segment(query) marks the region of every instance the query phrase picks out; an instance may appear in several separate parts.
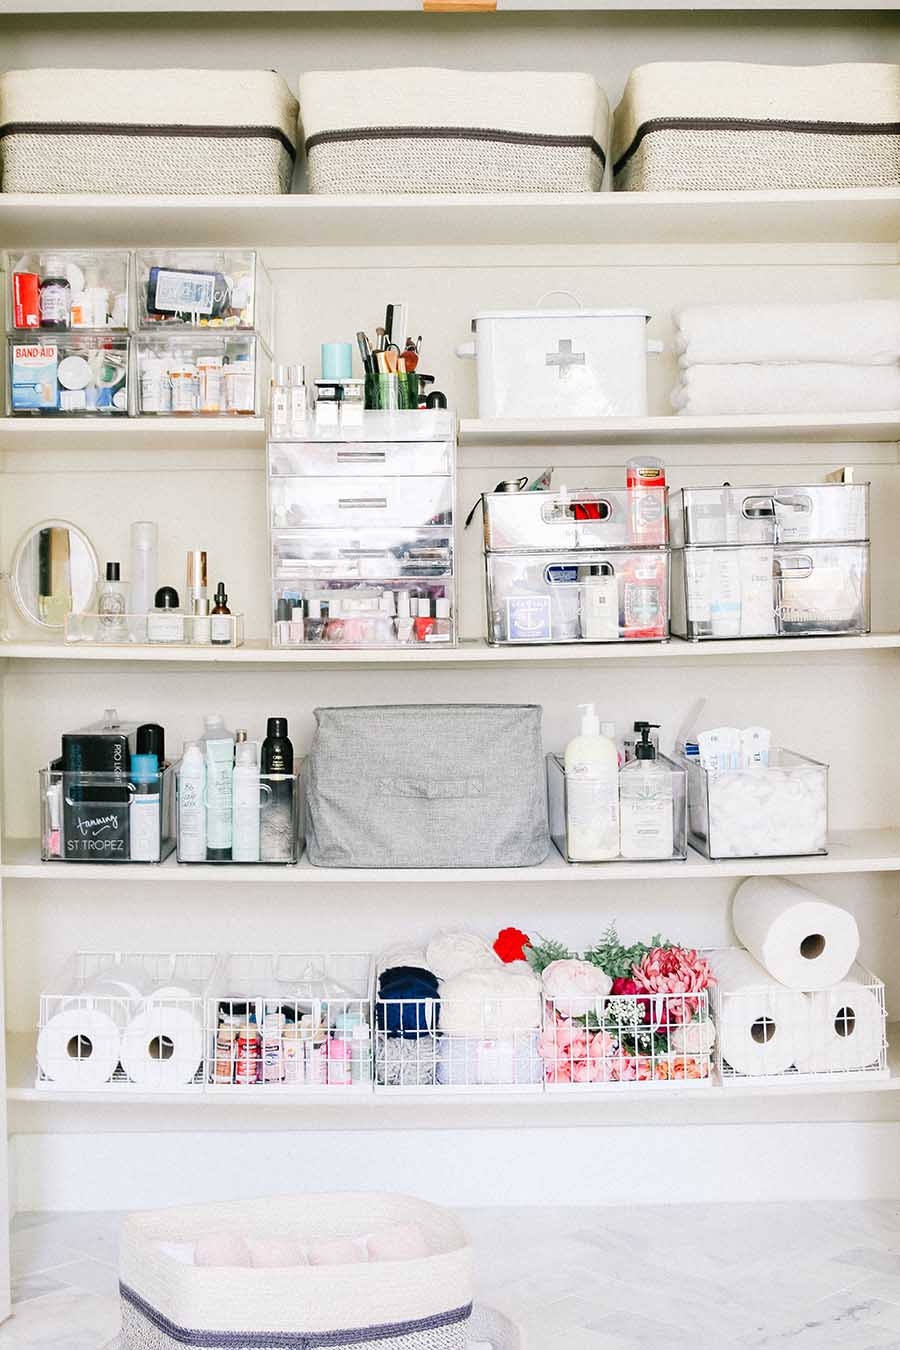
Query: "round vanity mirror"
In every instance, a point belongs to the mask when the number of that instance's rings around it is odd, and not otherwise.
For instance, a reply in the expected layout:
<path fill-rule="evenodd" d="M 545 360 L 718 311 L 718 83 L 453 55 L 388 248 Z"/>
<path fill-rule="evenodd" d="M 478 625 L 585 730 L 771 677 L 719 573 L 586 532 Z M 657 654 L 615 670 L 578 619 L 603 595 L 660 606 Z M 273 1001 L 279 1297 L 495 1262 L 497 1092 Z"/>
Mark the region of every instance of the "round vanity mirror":
<path fill-rule="evenodd" d="M 19 544 L 12 565 L 12 588 L 19 609 L 31 621 L 49 629 L 63 629 L 67 613 L 79 613 L 89 608 L 97 585 L 99 570 L 97 555 L 89 539 L 79 528 L 64 520 L 46 520 L 32 527 Z"/>

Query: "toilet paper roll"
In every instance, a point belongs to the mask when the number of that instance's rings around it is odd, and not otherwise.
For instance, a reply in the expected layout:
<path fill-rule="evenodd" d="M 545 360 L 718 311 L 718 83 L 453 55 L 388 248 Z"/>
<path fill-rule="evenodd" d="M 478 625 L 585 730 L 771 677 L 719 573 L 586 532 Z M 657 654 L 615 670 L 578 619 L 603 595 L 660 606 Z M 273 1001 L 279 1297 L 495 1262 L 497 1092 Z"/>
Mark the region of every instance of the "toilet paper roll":
<path fill-rule="evenodd" d="M 791 989 L 810 991 L 827 989 L 845 978 L 856 960 L 860 941 L 858 926 L 852 914 L 793 883 L 776 878 L 749 878 L 739 887 L 733 902 L 732 920 L 737 937 L 774 979 Z"/>
<path fill-rule="evenodd" d="M 880 1002 L 874 991 L 858 980 L 847 979 L 828 990 L 810 994 L 810 1029 L 808 1050 L 798 1060 L 797 1069 L 804 1072 L 822 1073 L 863 1069 L 878 1063 L 884 1043 L 884 1018 Z"/>
<path fill-rule="evenodd" d="M 121 1030 L 109 1012 L 88 1006 L 68 1008 L 51 1017 L 38 1035 L 37 1058 L 41 1071 L 46 1078 L 67 1089 L 80 1089 L 100 1087 L 112 1078 L 120 1059 Z"/>
<path fill-rule="evenodd" d="M 149 1003 L 145 1010 L 129 1022 L 122 1036 L 121 1060 L 123 1068 L 132 1082 L 150 1089 L 173 1089 L 191 1083 L 202 1063 L 204 1046 L 203 1029 L 201 1019 L 184 1009 Z"/>
<path fill-rule="evenodd" d="M 712 959 L 719 995 L 718 1038 L 721 1056 L 736 1074 L 759 1076 L 785 1073 L 809 1052 L 809 998 L 806 994 L 786 989 L 773 980 L 759 963 L 747 952 L 734 951 L 720 954 Z"/>

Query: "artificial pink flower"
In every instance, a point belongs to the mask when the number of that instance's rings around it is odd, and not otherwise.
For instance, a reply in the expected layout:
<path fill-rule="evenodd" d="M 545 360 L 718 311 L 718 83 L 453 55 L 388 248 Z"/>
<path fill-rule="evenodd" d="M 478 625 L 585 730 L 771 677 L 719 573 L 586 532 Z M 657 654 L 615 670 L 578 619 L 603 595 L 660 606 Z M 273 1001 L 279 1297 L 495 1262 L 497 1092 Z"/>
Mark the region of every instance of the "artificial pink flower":
<path fill-rule="evenodd" d="M 660 1014 L 657 1020 L 660 1027 L 692 1020 L 701 1000 L 686 995 L 702 993 L 714 980 L 709 964 L 695 949 L 672 948 L 652 948 L 633 968 L 634 980 L 639 990 L 663 997 L 659 999 Z"/>

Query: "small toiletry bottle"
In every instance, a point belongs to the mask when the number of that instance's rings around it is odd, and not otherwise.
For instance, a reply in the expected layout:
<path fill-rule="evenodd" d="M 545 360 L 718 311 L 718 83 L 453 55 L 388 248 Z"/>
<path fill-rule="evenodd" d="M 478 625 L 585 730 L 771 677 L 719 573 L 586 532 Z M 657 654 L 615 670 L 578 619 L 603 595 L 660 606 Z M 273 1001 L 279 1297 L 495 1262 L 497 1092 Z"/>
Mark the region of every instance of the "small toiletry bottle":
<path fill-rule="evenodd" d="M 266 1012 L 263 1020 L 262 1037 L 262 1081 L 267 1082 L 281 1082 L 285 1076 L 285 1071 L 282 1040 L 285 1023 L 284 1013 L 276 1012 Z"/>
<path fill-rule="evenodd" d="M 238 1035 L 236 1050 L 235 1081 L 240 1084 L 252 1084 L 259 1081 L 261 1068 L 260 1041 L 260 1034 L 255 1018 L 251 1017 L 249 1021 L 241 1026 Z"/>
<path fill-rule="evenodd" d="M 581 733 L 566 746 L 564 759 L 565 777 L 567 854 L 571 861 L 606 861 L 619 856 L 619 820 L 618 753 L 614 742 L 601 734 L 595 704 L 581 705 L 582 716 Z"/>
<path fill-rule="evenodd" d="M 287 645 L 290 641 L 290 630 L 293 610 L 291 602 L 283 596 L 276 601 L 275 626 L 275 645 Z"/>
<path fill-rule="evenodd" d="M 106 563 L 105 580 L 100 583 L 97 605 L 101 640 L 107 642 L 127 642 L 129 638 L 128 626 L 126 618 L 127 608 L 127 588 L 120 580 L 120 564 L 114 561 Z"/>
<path fill-rule="evenodd" d="M 179 597 L 177 591 L 171 587 L 165 586 L 156 591 L 154 608 L 147 617 L 147 640 L 151 643 L 183 643 L 185 639 L 185 618 L 179 608 Z"/>
<path fill-rule="evenodd" d="M 372 1079 L 372 1057 L 371 1034 L 368 1026 L 364 1020 L 359 1020 L 352 1030 L 352 1044 L 351 1077 L 353 1082 L 370 1083 Z"/>
<path fill-rule="evenodd" d="M 597 642 L 617 641 L 619 634 L 619 610 L 618 581 L 610 563 L 590 564 L 587 575 L 581 581 L 581 635 L 583 640 Z"/>
<path fill-rule="evenodd" d="M 304 1042 L 301 1038 L 301 1027 L 296 1023 L 287 1023 L 282 1034 L 282 1046 L 284 1070 L 283 1078 L 284 1084 L 299 1085 L 304 1083 L 306 1078 Z"/>
<path fill-rule="evenodd" d="M 193 610 L 193 600 L 207 598 L 207 555 L 205 550 L 195 549 L 187 551 L 186 564 L 186 583 L 189 609 Z"/>
<path fill-rule="evenodd" d="M 270 400 L 269 411 L 271 439 L 276 441 L 289 438 L 290 432 L 290 395 L 288 377 L 289 366 L 282 364 L 276 364 L 270 384 Z"/>
<path fill-rule="evenodd" d="M 334 1029 L 328 1040 L 328 1086 L 350 1086 L 352 1082 L 352 1033 L 344 1024 L 344 1015 L 338 1015 Z"/>
<path fill-rule="evenodd" d="M 206 840 L 206 772 L 205 759 L 198 741 L 189 741 L 184 744 L 182 761 L 178 771 L 177 791 L 178 857 L 179 862 L 205 862 L 207 857 Z"/>
<path fill-rule="evenodd" d="M 426 635 L 425 641 L 430 643 L 443 642 L 449 642 L 452 636 L 451 609 L 451 603 L 449 597 L 438 597 L 433 601 L 434 619 L 430 629 Z"/>
<path fill-rule="evenodd" d="M 231 645 L 233 638 L 233 626 L 231 612 L 227 604 L 228 597 L 225 591 L 224 583 L 220 581 L 216 589 L 210 624 L 210 638 L 212 645 Z"/>
<path fill-rule="evenodd" d="M 133 754 L 131 758 L 131 784 L 133 791 L 129 812 L 130 860 L 134 862 L 160 862 L 160 787 L 159 764 L 155 754 Z"/>
<path fill-rule="evenodd" d="M 414 640 L 411 598 L 409 591 L 399 591 L 396 598 L 397 606 L 396 633 L 398 643 L 407 644 Z"/>
<path fill-rule="evenodd" d="M 68 329 L 70 325 L 71 287 L 66 275 L 64 259 L 58 255 L 47 255 L 45 266 L 45 274 L 40 284 L 39 301 L 40 327 L 50 329 Z"/>
<path fill-rule="evenodd" d="M 327 642 L 342 643 L 345 639 L 345 622 L 342 616 L 343 610 L 343 598 L 336 592 L 331 594 L 328 603 L 328 617 L 325 628 L 324 639 Z"/>
<path fill-rule="evenodd" d="M 304 615 L 303 603 L 293 606 L 291 613 L 291 620 L 289 626 L 289 639 L 291 643 L 300 643 L 304 641 L 305 634 Z"/>
<path fill-rule="evenodd" d="M 233 800 L 234 734 L 224 727 L 222 715 L 206 715 L 204 722 L 204 733 L 201 742 L 206 762 L 206 818 L 207 860 L 216 862 L 231 861 L 233 837 Z"/>
<path fill-rule="evenodd" d="M 234 1081 L 239 1019 L 221 1013 L 216 1035 L 213 1080 L 217 1085 L 231 1085 Z"/>
<path fill-rule="evenodd" d="M 247 741 L 247 732 L 239 729 L 236 733 L 232 807 L 233 819 L 232 861 L 246 863 L 258 862 L 260 858 L 260 832 L 261 794 L 256 742 Z"/>
<path fill-rule="evenodd" d="M 630 542 L 638 546 L 664 546 L 666 542 L 666 473 L 663 461 L 656 456 L 635 456 L 626 463 L 626 481 L 629 499 Z"/>
<path fill-rule="evenodd" d="M 651 724 L 644 724 L 640 741 L 636 747 L 636 758 L 622 769 L 620 777 L 621 853 L 625 859 L 647 860 L 671 858 L 674 846 L 674 790 L 671 771 L 657 759 L 655 749 L 650 740 Z"/>
<path fill-rule="evenodd" d="M 321 601 L 317 598 L 310 597 L 306 602 L 307 615 L 304 628 L 306 642 L 322 642 L 326 623 L 321 614 Z"/>
<path fill-rule="evenodd" d="M 293 776 L 293 746 L 288 737 L 288 723 L 286 718 L 272 717 L 267 720 L 267 733 L 262 745 L 260 770 L 269 792 L 267 804 L 260 814 L 260 861 L 290 863 L 294 854 L 294 797 L 295 783 Z"/>
<path fill-rule="evenodd" d="M 306 1082 L 312 1085 L 325 1085 L 328 1081 L 328 1042 L 325 1030 L 312 1014 L 305 1014 L 301 1019 L 301 1032 L 306 1048 Z"/>
<path fill-rule="evenodd" d="M 430 597 L 421 597 L 415 603 L 417 613 L 414 623 L 415 638 L 419 641 L 426 641 L 433 630 L 434 624 L 434 616 L 432 612 L 432 602 Z"/>
<path fill-rule="evenodd" d="M 298 436 L 302 434 L 308 418 L 309 407 L 308 396 L 305 380 L 305 367 L 301 364 L 288 366 L 288 388 L 289 392 L 288 423 L 290 436 Z"/>

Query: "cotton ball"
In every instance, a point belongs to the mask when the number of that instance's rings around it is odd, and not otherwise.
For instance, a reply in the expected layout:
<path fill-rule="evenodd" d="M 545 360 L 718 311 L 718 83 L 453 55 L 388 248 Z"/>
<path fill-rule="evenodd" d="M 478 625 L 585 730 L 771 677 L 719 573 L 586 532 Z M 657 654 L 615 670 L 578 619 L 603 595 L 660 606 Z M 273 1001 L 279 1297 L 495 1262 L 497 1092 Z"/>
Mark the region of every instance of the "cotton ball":
<path fill-rule="evenodd" d="M 310 1247 L 308 1255 L 310 1265 L 315 1266 L 352 1264 L 365 1262 L 367 1258 L 363 1249 L 358 1245 L 349 1239 L 336 1239 L 328 1241 L 321 1242 Z"/>
<path fill-rule="evenodd" d="M 271 1239 L 252 1239 L 248 1241 L 251 1257 L 251 1264 L 257 1268 L 278 1268 L 298 1266 L 308 1264 L 305 1253 L 297 1243 L 287 1239 L 269 1238 Z"/>
<path fill-rule="evenodd" d="M 394 1225 L 371 1235 L 367 1240 L 368 1258 L 373 1261 L 398 1261 L 419 1259 L 429 1256 L 431 1252 L 426 1236 L 418 1224 L 411 1223 Z"/>
<path fill-rule="evenodd" d="M 217 1267 L 248 1267 L 252 1265 L 250 1249 L 244 1239 L 238 1234 L 223 1232 L 203 1237 L 197 1242 L 194 1253 L 194 1266 Z"/>

